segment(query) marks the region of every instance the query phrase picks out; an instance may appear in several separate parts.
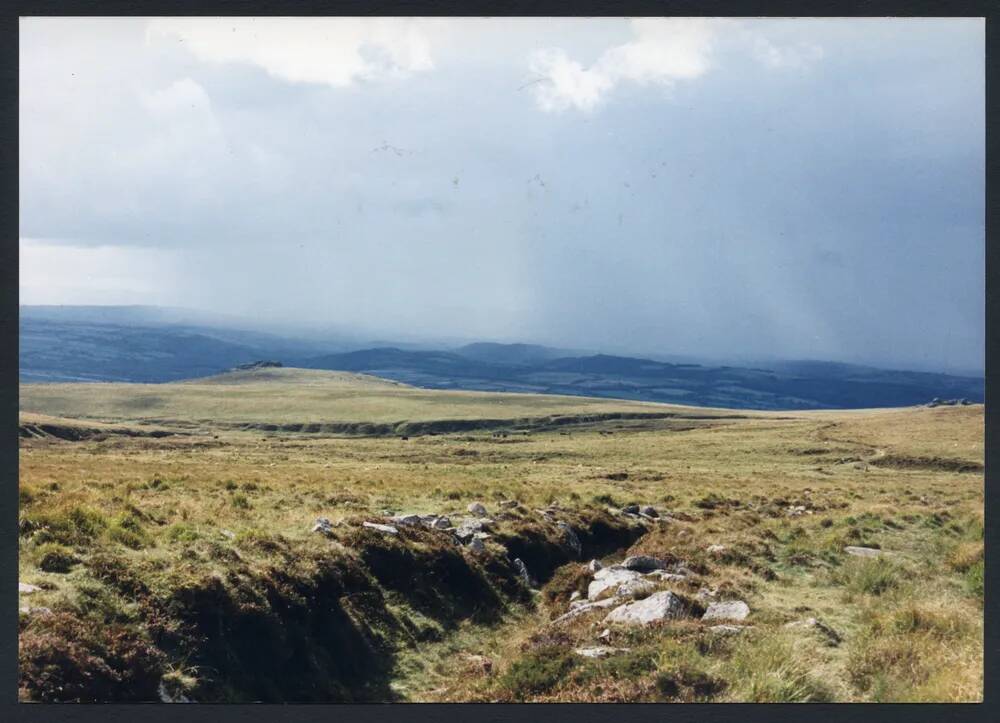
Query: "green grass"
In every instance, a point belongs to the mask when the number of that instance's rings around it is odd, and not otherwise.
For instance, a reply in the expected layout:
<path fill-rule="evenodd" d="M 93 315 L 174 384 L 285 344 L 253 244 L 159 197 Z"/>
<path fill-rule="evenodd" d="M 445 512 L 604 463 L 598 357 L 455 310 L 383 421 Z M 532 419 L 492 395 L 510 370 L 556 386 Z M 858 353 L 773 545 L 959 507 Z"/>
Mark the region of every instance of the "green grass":
<path fill-rule="evenodd" d="M 273 376 L 170 385 L 25 385 L 22 408 L 79 418 L 61 422 L 103 429 L 149 429 L 135 421 L 145 415 L 191 422 L 169 437 L 96 436 L 73 442 L 41 438 L 21 441 L 19 580 L 43 587 L 19 604 L 51 608 L 53 615 L 21 614 L 22 699 L 142 699 L 163 684 L 196 700 L 648 701 L 977 700 L 982 696 L 983 475 L 942 468 L 880 468 L 836 461 L 890 452 L 901 457 L 982 459 L 982 408 L 959 408 L 760 414 L 741 419 L 673 419 L 671 425 L 614 421 L 495 438 L 487 431 L 393 438 L 353 438 L 234 429 L 228 423 L 246 418 L 265 424 L 291 421 L 439 419 L 583 413 L 635 405 L 604 400 L 423 391 L 363 378 L 291 371 Z M 589 581 L 581 561 L 571 562 L 535 509 L 554 503 L 584 539 L 603 536 L 607 554 L 650 554 L 683 563 L 695 573 L 691 582 L 666 585 L 692 601 L 702 586 L 750 604 L 752 631 L 731 639 L 713 635 L 693 617 L 645 630 L 615 630 L 608 644 L 629 651 L 597 661 L 574 656 L 572 648 L 598 645 L 599 615 L 552 628 L 548 624 Z M 519 502 L 482 558 L 464 554 L 432 533 L 415 531 L 388 540 L 357 527 L 383 513 L 442 513 L 461 521 L 470 501 L 481 500 L 495 516 L 500 499 Z M 596 525 L 606 506 L 653 503 L 673 521 L 638 538 Z M 506 540 L 544 576 L 541 594 L 533 597 L 517 585 L 497 541 Z M 814 631 L 789 631 L 784 624 L 808 617 L 820 618 L 843 637 L 836 645 Z M 880 546 L 885 559 L 850 559 L 842 550 L 853 543 Z M 342 525 L 331 541 L 309 531 L 320 515 Z M 709 544 L 723 544 L 726 553 L 708 555 Z M 788 515 L 800 504 L 813 514 Z"/>

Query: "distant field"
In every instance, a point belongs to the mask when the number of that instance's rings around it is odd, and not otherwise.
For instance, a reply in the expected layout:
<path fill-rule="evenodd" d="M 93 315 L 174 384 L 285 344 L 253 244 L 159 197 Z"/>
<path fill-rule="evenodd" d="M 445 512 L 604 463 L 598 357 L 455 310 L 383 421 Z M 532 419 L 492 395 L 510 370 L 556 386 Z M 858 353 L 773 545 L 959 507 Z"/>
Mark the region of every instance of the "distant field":
<path fill-rule="evenodd" d="M 703 408 L 569 396 L 425 390 L 371 376 L 341 372 L 281 368 L 230 373 L 192 381 L 158 384 L 105 383 L 61 384 L 23 384 L 20 388 L 20 411 L 108 421 L 158 421 L 293 424 L 344 422 L 386 423 L 466 419 L 512 419 L 560 415 L 675 412 L 707 413 Z"/>
<path fill-rule="evenodd" d="M 380 379 L 343 373 L 283 369 L 231 374 L 186 383 L 25 385 L 21 389 L 19 581 L 31 587 L 19 595 L 21 700 L 370 701 L 973 701 L 982 699 L 983 589 L 983 407 L 979 405 L 820 412 L 756 413 L 568 397 L 420 390 Z M 684 617 L 637 628 L 605 623 L 605 608 L 560 623 L 574 596 L 589 595 L 591 557 L 609 565 L 635 554 L 652 555 L 682 573 L 652 585 L 686 600 Z M 405 526 L 387 517 L 401 513 L 446 515 L 456 527 L 468 518 L 471 502 L 485 503 L 490 519 L 482 550 L 458 543 L 452 532 Z M 751 612 L 734 633 L 698 619 L 710 600 L 743 600 Z M 621 511 L 628 504 L 653 505 L 661 518 L 640 520 Z M 510 435 L 473 425 L 489 419 L 509 420 Z M 610 657 L 590 659 L 575 650 L 610 645 Z M 522 558 L 534 579 L 530 590 L 511 561 Z M 361 523 L 398 524 L 397 535 L 366 529 Z M 468 422 L 468 430 L 441 433 L 443 420 Z M 852 557 L 847 546 L 871 547 L 879 557 Z M 319 517 L 331 521 L 329 537 L 311 530 Z M 561 522 L 575 532 L 582 548 L 569 547 Z M 403 440 L 401 419 L 421 433 Z M 798 625 L 815 617 L 832 631 Z"/>

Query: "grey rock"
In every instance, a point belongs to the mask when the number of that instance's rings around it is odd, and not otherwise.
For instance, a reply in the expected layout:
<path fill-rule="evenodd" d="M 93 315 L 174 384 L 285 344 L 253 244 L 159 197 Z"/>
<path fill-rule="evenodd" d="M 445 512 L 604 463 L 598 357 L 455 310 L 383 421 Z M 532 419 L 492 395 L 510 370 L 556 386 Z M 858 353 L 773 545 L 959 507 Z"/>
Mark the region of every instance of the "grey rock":
<path fill-rule="evenodd" d="M 623 513 L 637 515 L 640 509 L 638 504 L 631 504 L 623 507 L 621 510 Z"/>
<path fill-rule="evenodd" d="M 513 564 L 519 576 L 526 586 L 533 587 L 533 580 L 525 563 L 519 558 L 514 558 Z"/>
<path fill-rule="evenodd" d="M 502 509 L 512 509 L 518 507 L 518 502 L 515 500 L 504 500 L 499 503 L 499 507 Z"/>
<path fill-rule="evenodd" d="M 481 552 L 485 551 L 485 544 L 482 538 L 478 536 L 473 536 L 469 542 L 467 547 L 474 552 Z"/>
<path fill-rule="evenodd" d="M 419 515 L 411 514 L 409 515 L 399 515 L 391 517 L 390 520 L 395 524 L 405 526 L 417 526 L 423 523 Z"/>
<path fill-rule="evenodd" d="M 603 568 L 603 564 L 597 559 L 592 559 L 588 564 L 588 569 L 591 573 L 595 573 Z"/>
<path fill-rule="evenodd" d="M 655 508 L 649 505 L 645 505 L 647 506 L 642 506 L 639 510 L 639 514 L 648 517 L 654 518 L 658 518 L 659 514 Z"/>
<path fill-rule="evenodd" d="M 320 533 L 326 535 L 330 535 L 333 533 L 334 525 L 328 518 L 322 517 L 316 519 L 315 523 L 311 530 L 314 533 Z"/>
<path fill-rule="evenodd" d="M 628 652 L 629 648 L 617 648 L 605 646 L 597 646 L 595 647 L 575 648 L 573 652 L 583 657 L 597 659 L 605 658 L 618 653 Z"/>
<path fill-rule="evenodd" d="M 587 612 L 597 609 L 602 609 L 618 605 L 622 602 L 614 597 L 610 597 L 603 600 L 587 602 L 573 607 L 566 613 L 554 619 L 551 624 L 555 624 L 561 622 L 572 619 Z"/>
<path fill-rule="evenodd" d="M 676 619 L 686 615 L 688 607 L 680 597 L 669 591 L 662 591 L 653 594 L 642 600 L 628 603 L 615 608 L 605 617 L 604 622 L 632 625 L 644 625 L 663 620 Z"/>
<path fill-rule="evenodd" d="M 715 602 L 710 604 L 702 617 L 702 621 L 730 620 L 739 621 L 746 619 L 750 612 L 749 606 L 745 602 L 738 600 Z"/>
<path fill-rule="evenodd" d="M 717 635 L 728 636 L 741 634 L 748 627 L 726 624 L 720 624 L 720 625 L 709 626 L 709 631 Z"/>
<path fill-rule="evenodd" d="M 571 603 L 578 600 L 582 597 L 581 593 L 579 590 L 575 590 L 570 596 L 569 600 Z"/>
<path fill-rule="evenodd" d="M 626 598 L 635 598 L 642 597 L 651 593 L 656 590 L 656 584 L 648 579 L 641 578 L 628 581 L 618 586 L 616 592 L 616 596 Z"/>
<path fill-rule="evenodd" d="M 40 587 L 35 585 L 26 583 L 18 582 L 18 594 L 31 594 L 42 590 Z"/>
<path fill-rule="evenodd" d="M 666 562 L 657 558 L 645 555 L 628 556 L 620 565 L 626 569 L 644 573 L 667 568 Z"/>
<path fill-rule="evenodd" d="M 596 637 L 600 640 L 607 641 L 611 639 L 612 633 L 610 628 L 606 628 Z"/>
<path fill-rule="evenodd" d="M 475 515 L 479 517 L 485 517 L 487 514 L 487 509 L 482 503 L 478 502 L 473 502 L 468 505 L 467 510 L 469 513 Z"/>
<path fill-rule="evenodd" d="M 594 574 L 594 578 L 588 586 L 587 596 L 589 600 L 595 600 L 603 593 L 608 590 L 614 590 L 624 583 L 635 580 L 643 579 L 641 574 L 637 572 L 618 567 L 608 567 L 600 570 Z"/>
<path fill-rule="evenodd" d="M 689 578 L 686 574 L 668 572 L 664 570 L 654 570 L 644 575 L 648 578 L 651 578 L 666 582 L 680 582 L 685 581 Z"/>
<path fill-rule="evenodd" d="M 579 538 L 571 527 L 566 522 L 558 522 L 557 525 L 562 531 L 562 539 L 564 544 L 571 550 L 575 557 L 579 557 L 582 553 L 582 545 Z"/>
<path fill-rule="evenodd" d="M 706 548 L 707 553 L 714 556 L 718 556 L 725 553 L 727 549 L 724 545 L 714 544 Z"/>
<path fill-rule="evenodd" d="M 366 521 L 362 523 L 363 527 L 385 533 L 394 535 L 398 534 L 398 530 L 395 526 L 368 522 Z"/>
<path fill-rule="evenodd" d="M 873 548 L 853 546 L 847 546 L 843 549 L 845 553 L 852 556 L 871 558 L 879 557 L 885 553 L 881 550 Z"/>

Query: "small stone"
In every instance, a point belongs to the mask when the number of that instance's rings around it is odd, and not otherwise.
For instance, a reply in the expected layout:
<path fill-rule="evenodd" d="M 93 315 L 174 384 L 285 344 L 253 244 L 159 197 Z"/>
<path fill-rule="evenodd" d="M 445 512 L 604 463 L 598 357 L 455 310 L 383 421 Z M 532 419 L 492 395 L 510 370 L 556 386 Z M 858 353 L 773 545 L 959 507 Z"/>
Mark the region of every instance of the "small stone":
<path fill-rule="evenodd" d="M 26 583 L 18 582 L 18 594 L 31 594 L 39 591 L 43 589 L 38 586 L 31 584 Z"/>
<path fill-rule="evenodd" d="M 467 510 L 469 513 L 475 515 L 479 517 L 485 517 L 487 514 L 487 509 L 482 503 L 478 502 L 473 502 L 468 505 Z"/>
<path fill-rule="evenodd" d="M 606 628 L 596 637 L 600 640 L 607 641 L 611 639 L 612 633 L 610 628 Z"/>
<path fill-rule="evenodd" d="M 718 635 L 728 636 L 742 633 L 746 628 L 742 626 L 724 624 L 709 626 L 709 631 Z"/>
<path fill-rule="evenodd" d="M 583 657 L 598 659 L 605 658 L 618 653 L 627 652 L 628 648 L 616 648 L 605 646 L 595 646 L 597 647 L 575 648 L 574 653 Z"/>
<path fill-rule="evenodd" d="M 844 548 L 846 554 L 853 556 L 872 558 L 878 557 L 885 553 L 881 550 L 873 548 L 853 546 L 848 546 Z"/>
<path fill-rule="evenodd" d="M 607 623 L 620 623 L 630 625 L 644 625 L 663 620 L 679 618 L 687 614 L 688 607 L 680 597 L 669 591 L 662 591 L 640 600 L 622 605 L 612 610 L 603 621 Z"/>
<path fill-rule="evenodd" d="M 631 504 L 623 507 L 621 510 L 623 513 L 637 515 L 640 510 L 639 505 L 635 504 Z"/>
<path fill-rule="evenodd" d="M 611 607 L 615 605 L 619 605 L 621 601 L 613 596 L 599 601 L 589 601 L 578 605 L 574 604 L 570 611 L 554 619 L 551 624 L 553 624 L 572 619 L 592 610 Z"/>
<path fill-rule="evenodd" d="M 621 585 L 630 581 L 642 579 L 641 574 L 632 570 L 628 570 L 618 567 L 609 567 L 601 570 L 594 574 L 594 578 L 588 586 L 587 596 L 589 600 L 594 600 L 607 590 L 617 589 Z"/>
<path fill-rule="evenodd" d="M 592 559 L 588 564 L 587 568 L 591 573 L 595 573 L 603 568 L 602 563 L 596 559 Z"/>
<path fill-rule="evenodd" d="M 519 558 L 514 558 L 513 564 L 519 576 L 527 587 L 533 587 L 533 579 L 532 579 L 525 563 Z"/>
<path fill-rule="evenodd" d="M 320 517 L 316 521 L 311 530 L 314 533 L 320 533 L 326 535 L 332 535 L 334 526 L 328 518 Z"/>
<path fill-rule="evenodd" d="M 726 552 L 727 548 L 725 546 L 717 544 L 713 544 L 706 548 L 707 553 L 711 555 L 718 556 Z"/>
<path fill-rule="evenodd" d="M 408 526 L 417 526 L 421 524 L 423 520 L 417 515 L 412 514 L 408 515 L 400 515 L 391 517 L 390 520 L 397 525 Z"/>
<path fill-rule="evenodd" d="M 645 505 L 639 509 L 639 514 L 647 517 L 654 518 L 658 518 L 659 514 L 655 508 L 649 505 Z"/>
<path fill-rule="evenodd" d="M 657 558 L 645 555 L 628 556 L 620 565 L 626 569 L 644 573 L 667 568 L 667 566 L 665 562 Z"/>
<path fill-rule="evenodd" d="M 502 509 L 512 509 L 518 507 L 518 502 L 515 500 L 504 500 L 499 503 L 499 507 Z"/>
<path fill-rule="evenodd" d="M 472 537 L 467 546 L 471 550 L 474 552 L 481 552 L 485 551 L 485 544 L 482 538 L 477 535 Z"/>
<path fill-rule="evenodd" d="M 733 601 L 715 602 L 710 604 L 702 617 L 702 621 L 729 620 L 742 621 L 749 615 L 750 609 L 746 603 L 738 600 Z"/>
<path fill-rule="evenodd" d="M 578 590 L 574 590 L 570 596 L 569 601 L 573 602 L 581 598 L 582 596 L 581 592 Z"/>
<path fill-rule="evenodd" d="M 616 591 L 616 596 L 626 598 L 636 598 L 641 597 L 653 592 L 656 588 L 656 584 L 646 579 L 634 579 L 619 585 Z"/>
<path fill-rule="evenodd" d="M 385 533 L 394 535 L 398 534 L 398 530 L 395 526 L 368 522 L 366 521 L 362 523 L 363 527 Z"/>
<path fill-rule="evenodd" d="M 667 572 L 663 570 L 654 570 L 644 575 L 648 578 L 652 578 L 667 582 L 682 582 L 687 580 L 688 576 L 684 574 Z"/>
<path fill-rule="evenodd" d="M 579 557 L 582 552 L 582 545 L 579 538 L 571 527 L 566 522 L 560 522 L 556 524 L 562 531 L 562 535 L 563 543 L 571 550 L 575 557 Z"/>

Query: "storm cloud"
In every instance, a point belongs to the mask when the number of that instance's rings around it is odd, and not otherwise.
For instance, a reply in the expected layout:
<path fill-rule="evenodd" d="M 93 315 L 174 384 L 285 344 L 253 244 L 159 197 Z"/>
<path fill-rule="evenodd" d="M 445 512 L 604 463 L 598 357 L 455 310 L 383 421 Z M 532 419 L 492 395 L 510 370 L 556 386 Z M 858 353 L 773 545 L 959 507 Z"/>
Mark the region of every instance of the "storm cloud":
<path fill-rule="evenodd" d="M 383 336 L 509 340 L 632 353 L 833 359 L 915 368 L 982 369 L 984 348 L 984 24 L 976 19 L 744 20 L 722 19 L 45 19 L 22 19 L 20 85 L 21 294 L 23 303 L 154 303 L 210 309 L 271 323 L 313 323 Z"/>

